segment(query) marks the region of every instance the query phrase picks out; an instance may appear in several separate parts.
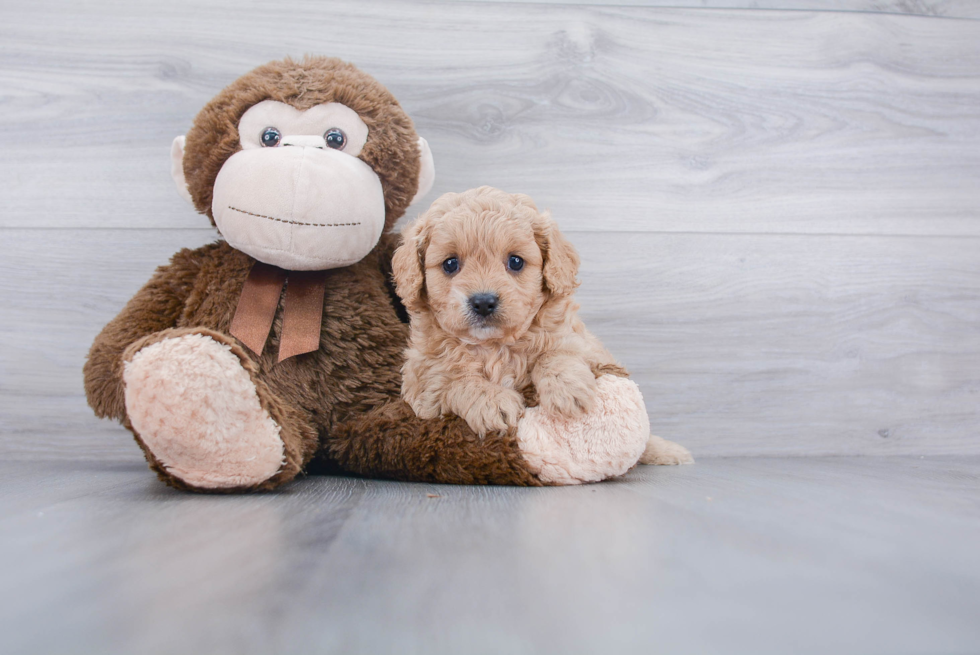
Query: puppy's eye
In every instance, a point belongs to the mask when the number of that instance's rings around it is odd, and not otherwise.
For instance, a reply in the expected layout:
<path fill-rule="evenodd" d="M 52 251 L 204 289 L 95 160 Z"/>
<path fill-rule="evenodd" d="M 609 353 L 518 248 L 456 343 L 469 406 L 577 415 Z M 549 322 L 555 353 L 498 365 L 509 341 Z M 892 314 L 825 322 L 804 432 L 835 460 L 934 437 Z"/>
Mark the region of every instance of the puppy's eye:
<path fill-rule="evenodd" d="M 447 259 L 443 262 L 442 267 L 445 273 L 449 275 L 453 274 L 459 270 L 459 263 L 458 258 L 452 257 Z"/>
<path fill-rule="evenodd" d="M 263 147 L 274 147 L 278 145 L 281 139 L 281 133 L 276 127 L 268 127 L 263 132 L 261 136 L 261 142 Z"/>
<path fill-rule="evenodd" d="M 343 149 L 346 144 L 347 140 L 345 133 L 338 128 L 331 128 L 325 132 L 324 137 L 327 147 L 334 149 Z"/>
<path fill-rule="evenodd" d="M 508 260 L 508 269 L 515 272 L 518 272 L 523 269 L 524 265 L 524 260 L 520 257 L 515 255 L 511 255 Z"/>

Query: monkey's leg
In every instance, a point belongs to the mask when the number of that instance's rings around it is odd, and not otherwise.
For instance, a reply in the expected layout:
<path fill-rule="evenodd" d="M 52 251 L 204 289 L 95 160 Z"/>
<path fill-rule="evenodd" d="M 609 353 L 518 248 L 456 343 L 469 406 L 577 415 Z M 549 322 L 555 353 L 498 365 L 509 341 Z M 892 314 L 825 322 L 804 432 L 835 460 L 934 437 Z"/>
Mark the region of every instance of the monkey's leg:
<path fill-rule="evenodd" d="M 528 408 L 518 427 L 517 436 L 523 454 L 540 479 L 550 484 L 568 485 L 595 482 L 623 474 L 638 463 L 650 437 L 649 421 L 645 405 L 638 386 L 630 379 L 620 376 L 618 372 L 599 376 L 596 380 L 596 393 L 593 407 L 581 417 L 568 417 L 546 412 L 542 406 Z"/>
<path fill-rule="evenodd" d="M 232 492 L 273 488 L 292 479 L 300 471 L 317 440 L 315 429 L 301 411 L 284 403 L 265 385 L 253 360 L 231 337 L 201 327 L 163 330 L 133 343 L 124 353 L 122 373 L 127 417 L 125 425 L 133 431 L 149 462 L 162 480 L 177 488 L 209 492 Z"/>
<path fill-rule="evenodd" d="M 121 375 L 123 353 L 129 345 L 149 335 L 174 327 L 179 319 L 199 271 L 198 251 L 182 250 L 175 255 L 169 264 L 158 268 L 154 275 L 113 320 L 108 323 L 94 340 L 84 367 L 84 383 L 87 399 L 97 416 L 125 420 L 124 396 Z"/>
<path fill-rule="evenodd" d="M 311 464 L 311 471 L 339 466 L 343 470 L 367 476 L 410 481 L 421 481 L 460 484 L 485 484 L 537 486 L 543 484 L 530 468 L 523 456 L 512 430 L 506 435 L 491 433 L 482 438 L 475 435 L 463 419 L 454 416 L 420 420 L 408 404 L 400 400 L 395 400 L 372 411 L 337 425 L 322 440 L 321 449 Z"/>
<path fill-rule="evenodd" d="M 545 484 L 564 485 L 598 481 L 623 474 L 637 464 L 650 436 L 647 414 L 638 387 L 629 379 L 612 375 L 604 375 L 597 380 L 597 391 L 594 408 L 583 416 L 570 418 L 546 414 L 541 407 L 528 407 L 517 428 L 504 436 L 490 434 L 482 438 L 475 436 L 461 418 L 453 417 L 425 420 L 416 417 L 410 406 L 402 401 L 396 401 L 337 426 L 322 440 L 320 458 L 334 462 L 343 469 L 363 475 L 398 479 L 463 484 L 538 485 Z"/>

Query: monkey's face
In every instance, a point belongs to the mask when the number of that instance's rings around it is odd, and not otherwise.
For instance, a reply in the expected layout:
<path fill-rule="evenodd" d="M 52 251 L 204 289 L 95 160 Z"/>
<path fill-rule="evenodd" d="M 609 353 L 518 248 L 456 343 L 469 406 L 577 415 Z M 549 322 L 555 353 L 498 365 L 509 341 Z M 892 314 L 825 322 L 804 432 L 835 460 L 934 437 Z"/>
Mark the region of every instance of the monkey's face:
<path fill-rule="evenodd" d="M 250 107 L 237 124 L 242 150 L 231 156 L 220 169 L 214 184 L 212 214 L 217 226 L 229 244 L 255 258 L 290 270 L 316 270 L 346 266 L 361 260 L 377 243 L 385 224 L 384 193 L 377 173 L 357 157 L 368 138 L 368 128 L 355 111 L 339 103 L 326 103 L 301 111 L 281 102 L 267 100 Z"/>
<path fill-rule="evenodd" d="M 434 171 L 427 143 L 416 135 L 409 119 L 384 87 L 349 64 L 325 58 L 307 58 L 302 61 L 273 62 L 247 74 L 220 93 L 199 114 L 190 133 L 175 140 L 172 152 L 174 177 L 183 195 L 209 216 L 230 245 L 260 261 L 291 270 L 318 270 L 348 266 L 361 260 L 374 248 L 386 226 L 390 227 L 414 198 L 424 194 L 430 189 Z"/>

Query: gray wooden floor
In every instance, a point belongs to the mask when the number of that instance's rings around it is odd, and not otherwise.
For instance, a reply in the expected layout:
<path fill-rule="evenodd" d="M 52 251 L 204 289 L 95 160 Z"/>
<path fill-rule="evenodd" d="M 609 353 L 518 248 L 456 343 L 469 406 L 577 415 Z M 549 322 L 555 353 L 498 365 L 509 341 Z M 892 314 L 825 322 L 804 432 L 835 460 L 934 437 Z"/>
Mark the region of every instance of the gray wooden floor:
<path fill-rule="evenodd" d="M 165 489 L 147 474 L 142 462 L 0 464 L 0 562 L 0 653 L 419 653 L 977 653 L 980 640 L 980 457 L 876 458 L 707 458 L 689 467 L 636 469 L 620 481 L 575 488 L 467 488 L 321 477 L 304 479 L 276 494 L 241 497 L 200 497 Z"/>
<path fill-rule="evenodd" d="M 0 653 L 386 653 L 680 652 L 685 653 L 980 653 L 980 56 L 980 4 L 971 0 L 617 0 L 613 2 L 193 1 L 152 2 L 0 0 L 0 180 L 0 560 Z M 175 493 L 156 482 L 122 428 L 93 418 L 81 391 L 81 366 L 93 336 L 172 252 L 212 241 L 216 234 L 178 198 L 169 176 L 169 143 L 220 88 L 257 64 L 306 51 L 348 58 L 392 88 L 432 146 L 438 171 L 435 189 L 408 213 L 414 216 L 439 194 L 485 184 L 528 193 L 550 210 L 582 253 L 582 311 L 587 323 L 632 371 L 645 396 L 655 432 L 688 445 L 700 460 L 694 467 L 634 470 L 623 480 L 575 489 L 456 488 L 334 478 L 306 478 L 273 495 L 215 498 Z"/>

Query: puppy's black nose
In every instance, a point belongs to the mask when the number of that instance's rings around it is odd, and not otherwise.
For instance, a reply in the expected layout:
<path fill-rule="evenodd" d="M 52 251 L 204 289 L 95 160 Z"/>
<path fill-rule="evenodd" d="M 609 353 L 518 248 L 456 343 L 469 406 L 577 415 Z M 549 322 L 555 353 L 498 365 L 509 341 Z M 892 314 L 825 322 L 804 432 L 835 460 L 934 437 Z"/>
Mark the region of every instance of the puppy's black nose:
<path fill-rule="evenodd" d="M 483 317 L 489 316 L 496 311 L 499 301 L 499 296 L 494 293 L 480 293 L 470 296 L 468 301 L 471 308 L 475 313 Z"/>

